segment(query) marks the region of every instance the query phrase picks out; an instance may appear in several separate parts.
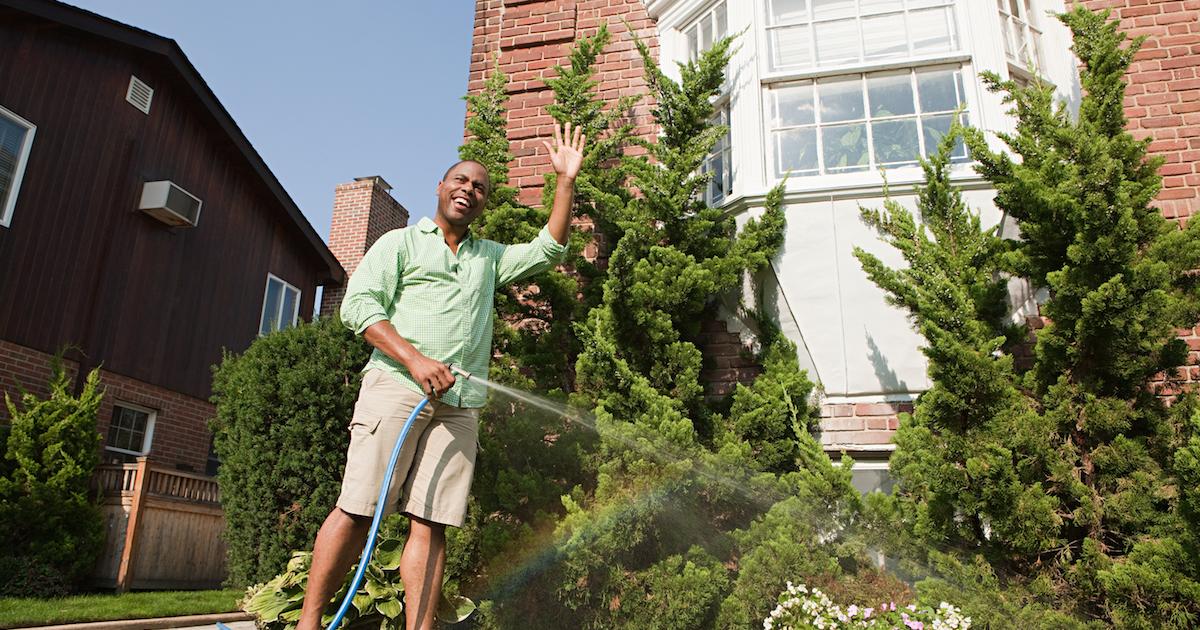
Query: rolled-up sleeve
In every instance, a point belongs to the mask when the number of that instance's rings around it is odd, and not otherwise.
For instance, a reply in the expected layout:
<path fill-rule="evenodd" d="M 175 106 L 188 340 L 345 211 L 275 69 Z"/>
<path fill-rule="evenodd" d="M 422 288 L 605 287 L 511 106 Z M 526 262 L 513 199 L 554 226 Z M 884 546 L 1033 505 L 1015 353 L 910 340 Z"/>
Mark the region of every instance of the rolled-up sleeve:
<path fill-rule="evenodd" d="M 341 306 L 340 315 L 343 325 L 360 335 L 367 328 L 380 321 L 390 320 L 401 287 L 400 281 L 406 258 L 405 244 L 403 230 L 396 230 L 382 236 L 366 253 L 350 278 Z"/>
<path fill-rule="evenodd" d="M 560 244 L 551 236 L 547 227 L 543 227 L 536 238 L 528 243 L 506 246 L 499 257 L 496 276 L 498 286 L 516 282 L 547 270 L 562 260 L 567 250 L 567 246 Z"/>

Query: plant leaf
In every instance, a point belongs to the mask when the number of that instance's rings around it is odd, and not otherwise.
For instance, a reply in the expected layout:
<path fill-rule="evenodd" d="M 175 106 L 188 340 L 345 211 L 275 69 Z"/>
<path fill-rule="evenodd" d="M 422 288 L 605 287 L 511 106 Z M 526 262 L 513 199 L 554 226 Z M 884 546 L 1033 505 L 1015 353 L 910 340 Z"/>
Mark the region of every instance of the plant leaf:
<path fill-rule="evenodd" d="M 398 618 L 403 612 L 403 605 L 399 599 L 395 597 L 384 599 L 376 602 L 376 607 L 378 612 L 389 618 Z"/>
<path fill-rule="evenodd" d="M 476 610 L 476 606 L 474 602 L 468 598 L 460 596 L 447 597 L 443 595 L 440 600 L 435 618 L 444 623 L 454 624 L 462 622 Z"/>

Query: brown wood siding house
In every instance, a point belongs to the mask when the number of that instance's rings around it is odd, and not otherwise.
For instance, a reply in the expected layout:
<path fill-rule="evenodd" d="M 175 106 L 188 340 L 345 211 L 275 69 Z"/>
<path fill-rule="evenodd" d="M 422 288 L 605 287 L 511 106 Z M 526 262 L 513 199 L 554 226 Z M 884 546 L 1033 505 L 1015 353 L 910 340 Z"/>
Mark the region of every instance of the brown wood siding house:
<path fill-rule="evenodd" d="M 100 366 L 107 393 L 99 422 L 109 456 L 147 455 L 155 465 L 202 473 L 209 462 L 212 365 L 220 361 L 223 349 L 242 351 L 258 336 L 270 276 L 299 290 L 298 315 L 305 320 L 312 313 L 317 285 L 342 285 L 346 273 L 174 41 L 64 4 L 45 0 L 0 0 L 0 152 L 8 129 L 9 159 L 0 154 L 0 389 L 15 396 L 17 390 L 44 391 L 50 356 L 68 346 L 68 365 L 76 374 Z M 202 201 L 196 227 L 173 227 L 138 209 L 146 182 L 169 181 Z M 126 98 L 134 80 L 153 90 L 147 113 Z M 11 150 L 24 125 L 32 134 L 26 161 Z M 19 191 L 2 180 L 16 155 Z"/>

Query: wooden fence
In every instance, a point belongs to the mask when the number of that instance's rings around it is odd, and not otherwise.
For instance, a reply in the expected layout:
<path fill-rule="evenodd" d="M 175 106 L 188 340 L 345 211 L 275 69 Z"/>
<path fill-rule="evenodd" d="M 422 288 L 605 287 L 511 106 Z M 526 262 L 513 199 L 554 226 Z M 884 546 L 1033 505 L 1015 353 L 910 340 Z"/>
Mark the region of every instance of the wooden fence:
<path fill-rule="evenodd" d="M 219 536 L 225 525 L 216 480 L 205 476 L 154 467 L 143 457 L 134 464 L 100 465 L 94 480 L 103 496 L 102 507 L 107 527 L 105 548 L 93 576 L 97 586 L 114 587 L 120 592 L 132 589 L 201 589 L 218 587 L 226 577 L 225 544 Z"/>

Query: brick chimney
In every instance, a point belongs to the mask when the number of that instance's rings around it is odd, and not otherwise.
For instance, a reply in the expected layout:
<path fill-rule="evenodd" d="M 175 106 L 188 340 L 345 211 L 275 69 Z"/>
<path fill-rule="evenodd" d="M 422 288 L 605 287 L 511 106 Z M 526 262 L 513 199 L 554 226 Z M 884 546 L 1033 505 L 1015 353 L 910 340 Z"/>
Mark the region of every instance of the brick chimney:
<path fill-rule="evenodd" d="M 391 186 L 381 176 L 357 177 L 353 182 L 336 185 L 333 212 L 328 246 L 349 275 L 353 273 L 368 248 L 380 237 L 389 231 L 407 226 L 409 215 L 408 211 L 390 195 Z M 345 287 L 326 287 L 323 293 L 320 310 L 320 317 L 331 316 L 339 306 L 345 293 Z"/>

